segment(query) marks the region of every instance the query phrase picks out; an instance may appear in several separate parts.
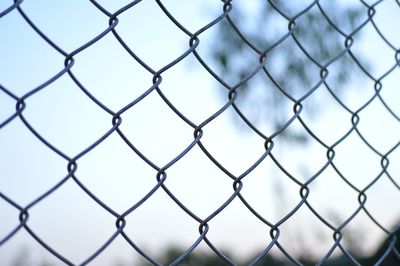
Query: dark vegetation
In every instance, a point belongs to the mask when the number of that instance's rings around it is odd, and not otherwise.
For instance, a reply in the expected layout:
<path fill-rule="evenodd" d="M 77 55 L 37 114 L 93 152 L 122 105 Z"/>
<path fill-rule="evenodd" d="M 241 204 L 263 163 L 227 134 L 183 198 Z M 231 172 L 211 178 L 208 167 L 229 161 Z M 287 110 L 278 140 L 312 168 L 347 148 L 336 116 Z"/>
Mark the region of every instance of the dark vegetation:
<path fill-rule="evenodd" d="M 396 241 L 393 247 L 388 241 L 384 241 L 377 249 L 375 253 L 364 257 L 359 256 L 354 258 L 360 265 L 376 265 L 377 261 L 381 266 L 396 266 L 400 265 L 400 229 L 397 229 L 394 235 L 398 239 L 392 238 Z M 207 266 L 230 265 L 215 254 L 211 252 L 195 252 L 182 261 L 179 265 L 186 266 Z M 290 266 L 295 264 L 286 258 L 269 255 L 266 255 L 255 265 L 260 266 Z M 181 255 L 185 251 L 178 248 L 171 248 L 163 252 L 159 257 L 159 261 L 164 264 L 167 264 L 173 261 Z M 347 266 L 358 265 L 343 254 L 342 256 L 329 258 L 323 265 L 328 266 Z M 298 259 L 304 266 L 315 265 L 319 262 L 308 259 Z M 249 260 L 241 261 L 234 261 L 239 265 L 246 265 L 250 262 Z M 235 256 L 227 252 L 223 252 L 229 259 Z M 145 263 L 141 266 L 147 266 L 152 264 Z M 258 257 L 257 256 L 256 252 L 252 258 Z"/>

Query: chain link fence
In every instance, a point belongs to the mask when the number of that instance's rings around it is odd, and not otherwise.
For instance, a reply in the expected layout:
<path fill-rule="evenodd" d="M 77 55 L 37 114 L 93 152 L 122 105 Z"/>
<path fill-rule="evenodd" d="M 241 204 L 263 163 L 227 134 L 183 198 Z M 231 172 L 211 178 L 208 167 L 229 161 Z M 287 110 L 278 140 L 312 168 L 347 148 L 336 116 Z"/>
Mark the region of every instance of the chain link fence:
<path fill-rule="evenodd" d="M 334 5 L 326 1 L 306 1 L 290 4 L 279 1 L 242 2 L 229 0 L 204 2 L 201 20 L 192 14 L 199 4 L 156 0 L 133 1 L 125 4 L 96 1 L 61 3 L 2 0 L 0 15 L 1 45 L 0 92 L 1 188 L 0 261 L 8 265 L 21 248 L 20 243 L 41 250 L 53 265 L 103 265 L 106 255 L 121 252 L 140 258 L 137 264 L 172 265 L 200 265 L 199 251 L 211 253 L 212 261 L 201 265 L 372 265 L 398 265 L 400 261 L 398 234 L 399 219 L 400 93 L 398 89 L 400 53 L 396 28 L 400 20 L 400 3 L 396 1 L 356 1 Z M 159 249 L 180 245 L 168 258 L 160 256 Z M 350 24 L 342 26 L 347 17 Z M 32 260 L 21 262 L 34 265 Z"/>

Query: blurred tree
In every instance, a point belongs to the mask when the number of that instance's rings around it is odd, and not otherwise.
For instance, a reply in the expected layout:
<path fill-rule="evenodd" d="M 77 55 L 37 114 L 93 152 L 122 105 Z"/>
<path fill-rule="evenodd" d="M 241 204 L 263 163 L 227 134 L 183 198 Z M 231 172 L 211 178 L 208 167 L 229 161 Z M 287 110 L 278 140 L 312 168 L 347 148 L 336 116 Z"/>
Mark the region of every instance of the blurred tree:
<path fill-rule="evenodd" d="M 272 0 L 266 1 L 262 0 L 256 1 L 234 0 L 229 3 L 231 7 L 228 18 L 223 20 L 218 24 L 215 38 L 217 42 L 211 51 L 211 56 L 214 60 L 216 73 L 230 86 L 234 86 L 254 71 L 260 64 L 260 58 L 265 52 L 265 67 L 249 80 L 239 86 L 235 103 L 248 120 L 259 128 L 266 128 L 267 132 L 263 131 L 266 136 L 270 136 L 275 132 L 279 131 L 293 115 L 293 108 L 296 101 L 301 100 L 308 114 L 316 113 L 321 104 L 326 105 L 328 101 L 323 94 L 315 93 L 309 97 L 302 98 L 316 86 L 320 86 L 317 90 L 325 90 L 324 84 L 320 84 L 322 69 L 326 67 L 327 71 L 327 83 L 330 89 L 336 94 L 344 92 L 343 88 L 352 80 L 354 73 L 358 73 L 356 64 L 346 51 L 347 37 L 358 41 L 361 36 L 361 32 L 353 33 L 366 17 L 368 9 L 359 2 L 353 2 L 322 0 L 316 2 L 310 0 L 294 1 Z M 303 130 L 290 127 L 280 133 L 278 136 L 297 144 L 306 143 L 310 136 Z M 284 199 L 284 189 L 277 190 L 280 186 L 278 179 L 273 185 L 275 190 L 279 192 L 275 199 Z M 366 69 L 368 67 L 362 56 L 351 51 Z M 313 256 L 302 252 L 301 256 L 306 259 Z M 293 241 L 293 245 L 302 245 L 297 242 Z M 226 98 L 226 90 L 221 90 Z M 292 34 L 288 34 L 288 29 L 292 30 Z"/>
<path fill-rule="evenodd" d="M 267 50 L 263 75 L 258 74 L 239 87 L 236 103 L 242 111 L 247 114 L 252 122 L 266 121 L 273 131 L 279 130 L 293 113 L 293 101 L 299 99 L 315 86 L 321 78 L 321 70 L 327 63 L 330 80 L 330 86 L 337 92 L 341 86 L 349 80 L 354 64 L 348 55 L 341 57 L 330 66 L 329 62 L 341 53 L 345 48 L 346 37 L 342 36 L 329 22 L 326 17 L 348 36 L 353 32 L 360 23 L 362 6 L 339 5 L 338 1 L 320 1 L 301 15 L 297 15 L 314 1 L 287 1 L 275 0 L 265 1 L 231 1 L 232 9 L 228 18 L 218 23 L 217 36 L 218 41 L 212 51 L 212 57 L 216 63 L 218 72 L 221 76 L 230 86 L 234 85 L 252 72 L 259 64 L 260 55 Z M 279 135 L 300 142 L 307 140 L 305 135 L 289 129 Z M 295 26 L 292 36 L 288 35 L 283 39 L 282 38 L 288 31 L 291 18 Z M 242 39 L 233 28 L 237 27 L 246 40 Z M 313 106 L 319 104 L 323 99 L 313 100 Z M 303 48 L 312 59 L 305 54 L 296 42 L 300 43 Z M 325 12 L 323 14 L 319 7 Z"/>

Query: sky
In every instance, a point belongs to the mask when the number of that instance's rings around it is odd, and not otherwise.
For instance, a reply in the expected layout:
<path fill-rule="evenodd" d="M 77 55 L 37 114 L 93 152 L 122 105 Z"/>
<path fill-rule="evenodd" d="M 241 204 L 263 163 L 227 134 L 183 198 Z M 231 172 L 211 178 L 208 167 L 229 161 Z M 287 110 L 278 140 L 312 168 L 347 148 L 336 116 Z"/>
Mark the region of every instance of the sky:
<path fill-rule="evenodd" d="M 80 263 L 101 246 L 115 231 L 115 218 L 86 195 L 73 180 L 68 180 L 62 187 L 30 209 L 29 226 L 47 243 L 74 263 Z M 112 128 L 111 116 L 87 97 L 67 74 L 27 99 L 23 115 L 46 140 L 68 156 L 74 157 Z M 19 118 L 0 129 L 0 191 L 22 206 L 27 205 L 66 176 L 68 162 L 41 143 L 23 124 Z M 79 159 L 76 177 L 99 198 L 118 213 L 123 213 L 143 197 L 156 183 L 156 171 L 135 155 L 117 134 L 113 133 L 99 145 Z M 152 86 L 152 75 L 131 58 L 110 33 L 76 56 L 72 72 L 93 95 L 113 111 L 118 111 Z M 13 11 L 0 20 L 0 84 L 20 97 L 64 69 L 64 58 L 37 35 L 17 12 Z M 121 129 L 141 152 L 158 166 L 164 166 L 181 153 L 193 140 L 193 129 L 183 121 L 153 92 L 122 115 Z M 188 50 L 189 38 L 170 22 L 154 1 L 144 1 L 119 16 L 117 31 L 141 59 L 157 71 Z M 188 248 L 198 237 L 198 223 L 180 209 L 161 189 L 127 217 L 126 233 L 152 257 L 170 244 Z M 21 6 L 31 20 L 55 43 L 65 51 L 72 52 L 107 28 L 109 19 L 88 1 L 26 1 Z M 182 203 L 202 218 L 207 217 L 232 195 L 232 180 L 222 172 L 196 147 L 167 170 L 168 177 L 165 184 Z M 227 103 L 216 82 L 191 55 L 163 73 L 160 88 L 176 108 L 196 124 L 200 124 Z M 205 126 L 202 142 L 219 162 L 236 175 L 243 173 L 265 153 L 264 140 L 253 133 L 236 118 L 231 108 Z M 242 194 L 253 207 L 272 222 L 277 222 L 299 202 L 299 187 L 288 178 L 268 158 L 246 177 Z M 269 230 L 236 199 L 210 223 L 209 239 L 219 248 L 230 250 L 238 256 L 248 255 L 270 244 Z M 358 207 L 357 194 L 329 168 L 311 186 L 310 203 L 334 224 L 340 223 Z M 289 251 L 298 254 L 320 242 L 320 249 L 310 251 L 319 254 L 327 251 L 332 244 L 332 233 L 305 208 L 301 208 L 282 228 L 282 242 Z M 335 164 L 359 187 L 363 187 L 381 171 L 380 159 L 353 133 L 336 150 Z M 400 125 L 377 100 L 360 114 L 360 129 L 376 148 L 385 153 L 399 141 Z M 274 154 L 296 176 L 305 179 L 326 163 L 326 149 L 314 142 L 304 145 L 286 144 L 277 137 Z M 304 119 L 328 143 L 333 143 L 351 127 L 351 116 L 340 107 L 325 90 L 319 90 L 313 97 L 326 99 L 322 109 L 314 119 L 305 110 Z M 163 2 L 177 20 L 191 32 L 195 32 L 220 14 L 223 6 L 219 1 L 191 1 L 187 3 L 170 0 Z M 391 228 L 400 218 L 395 206 L 400 193 L 386 178 L 382 178 L 369 192 L 368 206 L 385 227 Z M 58 265 L 59 261 L 50 255 L 24 230 L 20 231 L 0 247 L 0 260 L 7 265 L 24 249 L 28 250 L 35 266 L 43 259 Z M 372 27 L 367 26 L 363 41 L 355 44 L 355 49 L 361 51 L 374 62 L 372 72 L 379 78 L 394 62 L 394 54 L 381 40 Z M 362 252 L 372 251 L 385 235 L 363 213 L 349 224 L 349 234 L 363 240 Z M 113 265 L 116 261 L 127 262 L 137 261 L 137 255 L 122 237 L 117 237 L 109 247 L 93 261 L 93 265 Z M 384 34 L 394 43 L 399 43 L 394 21 L 399 21 L 400 9 L 395 7 L 395 0 L 378 6 L 376 19 Z M 355 109 L 373 94 L 373 82 L 353 79 L 342 99 Z M 399 113 L 399 70 L 397 69 L 383 80 L 382 95 L 395 112 Z M 18 211 L 0 199 L 1 226 L 0 239 L 18 224 Z M 200 44 L 196 49 L 214 69 L 210 52 L 215 42 L 216 27 L 200 35 Z M 15 100 L 0 91 L 0 122 L 15 113 Z M 400 149 L 390 154 L 390 171 L 399 181 L 400 170 L 396 163 L 400 158 Z M 111 13 L 130 1 L 99 1 Z M 0 11 L 11 5 L 11 1 L 1 1 Z M 260 128 L 268 129 L 268 124 L 260 122 Z M 249 4 L 248 13 L 257 7 Z M 199 248 L 208 249 L 202 242 Z"/>

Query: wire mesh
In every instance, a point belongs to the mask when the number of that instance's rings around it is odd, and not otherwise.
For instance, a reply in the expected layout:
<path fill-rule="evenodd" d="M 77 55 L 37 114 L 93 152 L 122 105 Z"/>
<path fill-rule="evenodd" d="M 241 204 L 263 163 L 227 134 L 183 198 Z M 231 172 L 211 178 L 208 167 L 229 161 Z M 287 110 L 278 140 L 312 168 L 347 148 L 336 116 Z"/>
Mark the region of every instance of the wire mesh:
<path fill-rule="evenodd" d="M 11 85 L 6 76 L 1 77 L 0 91 L 5 101 L 15 103 L 15 111 L 2 113 L 0 133 L 5 132 L 19 121 L 25 130 L 58 159 L 64 175 L 53 177 L 35 197 L 25 191 L 35 184 L 35 176 L 46 175 L 47 166 L 39 166 L 36 175 L 34 166 L 22 179 L 11 180 L 7 171 L 1 171 L 2 187 L 0 193 L 2 204 L 16 211 L 17 215 L 2 215 L 3 219 L 13 221 L 14 228 L 4 225 L 0 237 L 0 251 L 24 231 L 62 265 L 86 265 L 101 262 L 101 256 L 119 239 L 123 239 L 135 253 L 149 263 L 156 265 L 185 263 L 202 244 L 219 258 L 218 264 L 238 265 L 243 262 L 220 249 L 210 236 L 214 222 L 236 202 L 262 224 L 263 231 L 258 233 L 266 236 L 263 250 L 244 263 L 251 265 L 264 265 L 265 259 L 274 254 L 284 257 L 289 264 L 305 265 L 303 258 L 291 250 L 289 244 L 282 241 L 286 226 L 306 209 L 332 237 L 329 248 L 313 259 L 313 264 L 322 265 L 337 255 L 345 258 L 345 263 L 360 265 L 366 264 L 344 244 L 351 223 L 364 215 L 384 237 L 386 242 L 373 264 L 396 265 L 400 262 L 398 235 L 398 222 L 387 216 L 377 218 L 368 203 L 375 197 L 385 199 L 376 208 L 391 213 L 390 217 L 398 218 L 399 174 L 397 166 L 400 141 L 398 105 L 399 93 L 395 92 L 390 100 L 384 93 L 398 84 L 384 83 L 399 73 L 400 49 L 375 21 L 381 5 L 388 1 L 369 3 L 362 1 L 355 2 L 363 12 L 362 18 L 351 31 L 344 31 L 332 17 L 321 1 L 315 0 L 297 8 L 291 15 L 278 0 L 262 3 L 279 15 L 286 28 L 270 43 L 265 43 L 262 49 L 255 44 L 232 14 L 242 6 L 234 1 L 214 1 L 220 12 L 201 27 L 190 30 L 163 1 L 133 1 L 112 11 L 99 1 L 90 0 L 90 6 L 105 22 L 93 37 L 84 36 L 85 41 L 71 49 L 63 48 L 71 45 L 58 42 L 41 28 L 29 12 L 29 2 L 20 0 L 3 7 L 0 13 L 0 28 L 10 22 L 6 19 L 12 16 L 29 29 L 47 50 L 57 54 L 57 67 L 52 69 L 53 73 L 42 73 L 46 78 L 37 85 L 30 84 L 26 91 Z M 62 189 L 71 185 L 76 189 L 75 193 L 88 196 L 85 200 L 95 204 L 112 219 L 115 227 L 104 242 L 81 261 L 72 260 L 35 230 L 35 211 L 55 197 Z M 50 94 L 39 105 L 55 104 L 50 107 L 57 108 L 52 85 L 64 79 L 79 90 L 79 95 L 84 97 L 88 106 L 101 114 L 99 120 L 105 123 L 96 131 L 96 139 L 77 151 L 72 151 L 65 145 L 58 145 L 58 140 L 34 126 L 39 122 L 29 111 L 30 105 L 34 105 L 37 95 Z M 152 177 L 136 180 L 134 186 L 141 188 L 134 202 L 126 200 L 129 207 L 115 209 L 99 196 L 84 178 L 85 170 L 80 171 L 79 166 L 85 164 L 85 160 L 113 138 L 121 140 L 128 153 L 146 167 Z M 179 217 L 187 218 L 198 227 L 195 239 L 170 261 L 161 261 L 128 233 L 129 219 L 142 216 L 140 210 L 158 194 L 162 194 L 181 210 Z M 131 86 L 136 88 L 137 96 L 124 97 L 125 103 L 117 108 L 105 98 L 97 96 L 98 91 L 82 81 L 79 65 L 85 55 L 107 38 L 124 51 L 124 57 L 142 73 L 134 76 Z M 167 62 L 156 68 L 151 58 L 141 56 L 130 36 L 121 32 L 124 19 L 134 13 L 145 2 L 152 2 L 159 15 L 185 38 L 187 47 L 175 47 Z M 224 102 L 210 114 L 199 119 L 187 114 L 164 87 L 168 81 L 166 77 L 179 67 L 186 67 L 190 58 L 190 66 L 197 66 L 193 71 L 206 71 L 208 79 L 215 83 L 212 87 L 224 96 Z M 204 190 L 197 202 L 218 206 L 203 214 L 186 204 L 179 193 L 168 183 L 185 159 L 191 156 L 194 149 L 202 152 L 201 160 L 211 162 L 225 178 L 225 186 L 231 193 L 221 192 L 220 199 Z M 257 147 L 263 151 L 238 174 L 219 159 L 206 136 L 225 113 L 233 114 L 258 141 Z M 261 211 L 244 191 L 256 171 L 267 162 L 275 166 L 276 170 L 298 193 L 296 200 L 279 218 L 273 219 Z M 247 73 L 234 77 L 235 82 L 228 81 L 231 77 L 222 73 L 201 50 L 208 33 L 223 24 L 232 31 L 240 44 L 251 52 L 256 63 L 245 65 Z M 248 94 L 258 95 L 250 82 L 259 76 L 267 79 L 272 88 L 280 93 L 292 111 L 274 110 L 288 114 L 278 127 L 268 131 L 259 126 L 240 103 L 245 86 Z M 273 73 L 280 65 L 270 65 L 269 58 L 280 47 L 299 50 L 302 57 L 309 61 L 309 70 L 318 76 L 309 87 L 302 88 L 301 95 L 294 96 L 288 85 L 280 84 Z M 328 23 L 343 44 L 323 62 L 315 56 L 297 34 L 303 18 L 311 12 L 318 12 L 321 23 Z M 301 130 L 308 140 L 325 153 L 325 157 L 319 157 L 320 164 L 302 179 L 287 166 L 290 157 L 279 156 L 279 147 L 296 146 L 282 136 L 293 128 Z M 346 128 L 331 141 L 326 141 L 322 133 L 315 129 L 305 110 L 314 103 L 309 100 L 323 91 L 337 104 L 334 112 L 344 112 Z M 357 38 L 366 27 L 371 27 L 390 54 L 392 58 L 380 75 L 372 72 L 357 55 Z M 334 72 L 336 63 L 346 57 L 350 60 L 354 70 L 362 73 L 358 78 L 370 83 L 366 90 L 374 92 L 362 98 L 359 92 L 353 93 L 349 103 L 335 87 L 329 75 Z M 330 197 L 329 190 L 333 190 L 333 198 L 324 199 L 339 209 L 348 204 L 352 210 L 336 223 L 311 201 L 315 183 L 326 182 L 327 174 L 353 193 L 352 203 L 343 202 L 341 189 L 329 188 L 325 197 Z M 360 164 L 367 169 L 360 184 L 354 181 L 347 170 L 336 157 L 343 146 L 353 149 L 352 142 L 358 142 L 364 153 L 369 154 L 380 164 L 377 172 L 369 172 L 368 163 L 360 153 L 347 161 L 351 169 Z M 148 123 L 154 123 L 159 128 L 158 132 L 147 132 L 164 139 L 159 142 L 154 138 L 145 145 L 157 145 L 155 153 L 165 153 L 162 161 L 150 155 L 152 147 L 143 147 L 139 137 L 131 137 L 129 123 L 137 123 L 129 117 L 135 113 Z M 383 108 L 385 116 L 377 120 L 390 120 L 395 126 L 381 130 L 371 140 L 369 131 L 360 125 L 375 104 Z M 153 114 L 139 111 L 141 104 L 154 98 L 179 120 L 179 128 L 169 125 L 167 121 L 151 121 Z M 80 129 L 72 123 L 70 132 L 62 132 L 66 138 L 73 131 L 91 130 L 98 124 L 85 115 L 85 110 L 77 110 L 77 116 L 87 127 Z M 202 91 L 184 77 L 179 77 L 189 85 L 176 89 L 200 98 Z M 116 169 L 105 177 L 111 184 L 108 188 L 113 197 L 118 197 L 119 192 L 111 183 L 121 172 Z M 22 143 L 22 150 L 31 148 L 16 136 L 2 134 L 2 143 L 12 142 L 11 137 Z M 322 118 L 331 131 L 341 123 L 338 118 Z M 1 149 L 2 162 L 11 155 L 13 147 Z M 370 191 L 383 182 L 392 189 L 381 189 L 377 195 Z M 26 199 L 20 201 L 9 189 L 11 183 L 18 195 L 26 193 Z M 378 147 L 375 142 L 387 138 L 391 144 L 384 148 Z M 25 162 L 13 161 L 11 168 L 17 171 Z M 19 79 L 29 79 L 30 73 L 13 73 Z M 187 169 L 183 168 L 184 175 L 192 175 L 201 169 Z M 160 47 L 168 46 L 166 39 L 154 39 Z M 235 145 L 230 144 L 225 153 L 237 153 Z M 103 57 L 109 52 L 99 47 L 94 51 L 102 51 L 96 56 Z M 144 174 L 134 168 L 128 174 L 135 176 Z M 25 41 L 26 49 L 34 51 L 29 39 Z M 50 119 L 53 109 L 38 119 Z M 172 136 L 184 136 L 184 146 Z M 91 57 L 90 68 L 95 69 L 97 60 Z M 311 232 L 296 226 L 298 231 L 306 231 L 305 243 Z M 245 224 L 240 228 L 235 228 L 233 235 L 249 226 Z M 167 145 L 169 141 L 174 152 L 165 152 Z M 215 181 L 206 181 L 205 186 L 211 189 Z M 122 67 L 117 64 L 105 67 L 105 76 L 109 68 Z M 109 97 L 114 97 L 113 87 L 108 87 Z M 42 220 L 50 219 L 52 211 L 48 211 Z M 100 79 L 103 74 L 93 71 L 92 75 Z M 12 64 L 5 56 L 2 65 Z M 131 27 L 151 27 L 146 24 L 138 24 Z M 290 40 L 296 48 L 284 46 Z M 250 11 L 243 10 L 244 16 L 251 16 Z M 300 152 L 300 157 L 308 157 L 307 152 Z M 290 69 L 285 69 L 286 76 L 292 75 Z M 400 2 L 392 2 L 400 11 Z M 39 10 L 47 7 L 34 3 Z M 63 219 L 56 217 L 57 223 L 63 223 Z M 359 103 L 354 109 L 351 100 Z M 142 188 L 140 181 L 150 185 Z M 74 109 L 74 103 L 68 103 L 70 109 Z M 114 155 L 121 152 L 115 147 Z M 379 55 L 380 51 L 367 51 Z M 269 180 L 265 186 L 273 187 Z M 164 227 L 161 220 L 157 227 Z M 80 142 L 78 134 L 74 141 Z M 158 242 L 156 237 L 150 241 Z"/>

